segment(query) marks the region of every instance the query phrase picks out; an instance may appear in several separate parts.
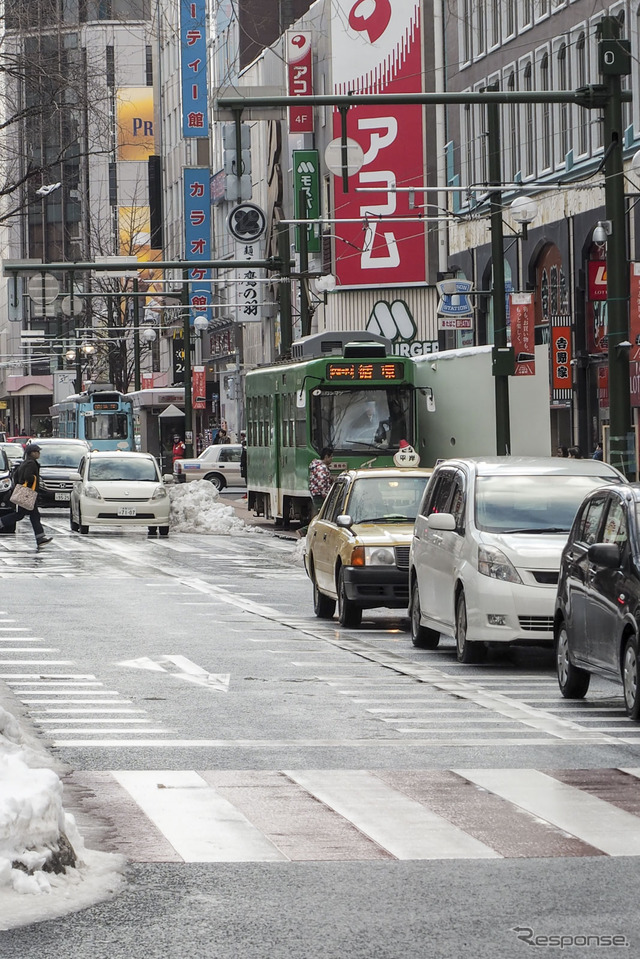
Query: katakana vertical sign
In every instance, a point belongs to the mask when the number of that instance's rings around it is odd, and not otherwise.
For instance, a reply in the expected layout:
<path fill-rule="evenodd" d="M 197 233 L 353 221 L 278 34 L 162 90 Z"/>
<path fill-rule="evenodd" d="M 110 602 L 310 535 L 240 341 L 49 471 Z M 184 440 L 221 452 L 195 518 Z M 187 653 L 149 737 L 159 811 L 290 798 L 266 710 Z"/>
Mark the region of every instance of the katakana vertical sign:
<path fill-rule="evenodd" d="M 312 75 L 311 32 L 295 31 L 287 31 L 286 38 L 288 82 L 288 96 L 308 96 L 313 94 Z M 291 134 L 313 132 L 314 127 L 312 106 L 289 107 L 289 128 Z"/>
<path fill-rule="evenodd" d="M 306 150 L 293 152 L 294 194 L 294 215 L 296 219 L 318 219 L 320 214 L 320 190 L 319 157 L 318 150 Z M 316 253 L 320 252 L 320 237 L 319 226 L 314 224 L 307 224 L 307 252 Z M 300 253 L 300 232 L 303 227 L 297 227 L 296 232 L 296 250 Z"/>
<path fill-rule="evenodd" d="M 192 308 L 191 315 L 191 324 L 197 315 L 203 315 L 210 320 L 211 290 L 211 270 L 197 265 L 197 260 L 206 261 L 211 260 L 210 243 L 211 231 L 209 189 L 209 170 L 204 168 L 185 168 L 183 172 L 184 188 L 185 246 L 185 258 L 190 265 L 188 270 L 189 286 L 189 302 Z"/>
<path fill-rule="evenodd" d="M 510 302 L 511 332 L 511 341 L 515 357 L 515 376 L 535 375 L 535 345 L 534 332 L 535 328 L 534 299 L 532 293 L 512 293 L 509 298 Z"/>
<path fill-rule="evenodd" d="M 180 11 L 182 102 L 182 120 L 183 138 L 199 137 L 207 138 L 209 133 L 208 114 L 206 52 L 206 0 L 181 0 Z"/>
<path fill-rule="evenodd" d="M 572 397 L 571 346 L 571 332 L 570 317 L 566 315 L 552 315 L 550 319 L 551 323 L 551 355 L 552 405 L 570 405 Z"/>

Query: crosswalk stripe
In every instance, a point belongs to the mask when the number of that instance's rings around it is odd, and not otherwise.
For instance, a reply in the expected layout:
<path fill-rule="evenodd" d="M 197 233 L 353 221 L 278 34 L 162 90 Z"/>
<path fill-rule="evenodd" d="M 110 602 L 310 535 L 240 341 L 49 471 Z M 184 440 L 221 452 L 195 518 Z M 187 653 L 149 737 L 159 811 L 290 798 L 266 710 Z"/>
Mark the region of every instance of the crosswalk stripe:
<path fill-rule="evenodd" d="M 245 862 L 484 859 L 538 857 L 640 856 L 640 798 L 637 787 L 640 769 L 537 770 L 533 769 L 385 770 L 219 770 L 181 771 L 158 770 L 72 773 L 65 777 L 65 807 L 81 821 L 90 812 L 89 835 L 96 835 L 99 847 L 126 853 L 133 861 L 200 862 Z"/>
<path fill-rule="evenodd" d="M 114 773 L 116 779 L 131 795 L 183 859 L 192 862 L 282 861 L 287 858 L 228 801 L 195 772 L 169 771 L 156 772 L 138 771 L 121 771 Z"/>
<path fill-rule="evenodd" d="M 372 773 L 365 770 L 325 771 L 287 771 L 288 775 L 324 803 L 349 820 L 360 830 L 399 859 L 499 858 L 499 854 L 427 808 L 388 786 Z"/>
<path fill-rule="evenodd" d="M 534 815 L 539 816 L 610 855 L 640 855 L 640 822 L 638 818 L 603 801 L 538 770 L 516 770 L 465 769 L 456 771 L 463 777 L 519 806 Z"/>

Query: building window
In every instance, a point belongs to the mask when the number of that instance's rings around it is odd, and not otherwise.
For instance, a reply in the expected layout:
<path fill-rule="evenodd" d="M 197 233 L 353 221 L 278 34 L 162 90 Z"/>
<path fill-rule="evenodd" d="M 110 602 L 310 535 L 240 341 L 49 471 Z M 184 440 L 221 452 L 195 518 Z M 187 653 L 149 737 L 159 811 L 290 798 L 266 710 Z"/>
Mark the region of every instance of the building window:
<path fill-rule="evenodd" d="M 115 64 L 114 47 L 111 45 L 106 45 L 106 78 L 107 86 L 111 88 L 115 87 Z"/>
<path fill-rule="evenodd" d="M 569 151 L 569 127 L 568 114 L 569 110 L 567 102 L 559 105 L 559 144 L 560 158 L 564 161 Z M 563 43 L 559 49 L 558 54 L 558 78 L 560 89 L 565 90 L 569 90 L 567 51 L 567 46 Z"/>
<path fill-rule="evenodd" d="M 506 33 L 507 37 L 511 37 L 515 35 L 516 25 L 515 4 L 515 0 L 506 0 Z M 496 5 L 497 7 L 497 0 L 495 0 Z"/>
<path fill-rule="evenodd" d="M 470 0 L 463 0 L 462 38 L 463 46 L 463 53 L 462 58 L 463 62 L 468 63 L 471 61 L 473 52 L 472 41 L 472 35 L 473 25 L 471 4 Z"/>
<path fill-rule="evenodd" d="M 510 154 L 510 180 L 514 182 L 520 170 L 518 128 L 518 106 L 514 103 L 510 103 L 508 108 L 509 112 L 509 132 Z M 509 94 L 515 92 L 516 88 L 516 80 L 515 73 L 513 70 L 509 76 L 507 85 Z"/>
<path fill-rule="evenodd" d="M 551 167 L 552 161 L 551 104 L 547 102 L 541 104 L 541 125 L 542 157 L 543 167 L 546 171 Z M 542 58 L 540 65 L 541 89 L 548 92 L 550 89 L 549 66 L 549 56 L 545 53 Z"/>
<path fill-rule="evenodd" d="M 147 86 L 153 86 L 153 53 L 151 45 L 147 45 L 145 48 L 145 61 L 146 83 Z"/>
<path fill-rule="evenodd" d="M 522 26 L 530 26 L 532 22 L 533 16 L 533 0 L 522 0 Z"/>
<path fill-rule="evenodd" d="M 585 34 L 581 33 L 578 38 L 576 49 L 577 87 L 580 88 L 587 85 L 587 66 Z M 587 153 L 588 147 L 588 111 L 583 108 L 576 108 L 579 110 L 578 123 L 578 151 L 579 155 L 583 155 Z"/>
<path fill-rule="evenodd" d="M 467 104 L 464 108 L 465 149 L 466 151 L 466 181 L 467 185 L 473 184 L 475 180 L 474 171 L 473 148 L 473 133 L 472 110 L 471 105 Z"/>
<path fill-rule="evenodd" d="M 528 177 L 533 176 L 535 172 L 535 140 L 534 117 L 534 107 L 533 103 L 525 103 L 525 164 L 524 175 Z M 532 67 L 531 63 L 527 63 L 524 72 L 524 90 L 530 93 L 533 89 L 532 76 Z"/>

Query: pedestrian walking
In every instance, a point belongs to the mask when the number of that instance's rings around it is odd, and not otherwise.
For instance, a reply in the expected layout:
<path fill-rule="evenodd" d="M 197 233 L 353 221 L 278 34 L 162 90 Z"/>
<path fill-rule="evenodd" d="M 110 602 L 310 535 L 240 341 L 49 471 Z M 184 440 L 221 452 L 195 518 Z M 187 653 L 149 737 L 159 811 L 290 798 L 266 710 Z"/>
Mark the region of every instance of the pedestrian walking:
<path fill-rule="evenodd" d="M 603 448 L 602 443 L 597 443 L 595 450 L 592 455 L 592 460 L 603 461 Z"/>
<path fill-rule="evenodd" d="M 39 460 L 41 449 L 36 443 L 27 444 L 24 460 L 16 473 L 16 487 L 23 486 L 38 493 L 40 488 L 39 476 L 40 472 Z M 35 537 L 38 550 L 52 541 L 52 537 L 45 533 L 42 524 L 40 515 L 35 502 L 31 510 L 25 506 L 19 506 L 16 512 L 0 518 L 0 524 L 4 529 L 15 530 L 15 525 L 25 517 L 29 516 Z"/>
<path fill-rule="evenodd" d="M 329 468 L 332 461 L 333 452 L 330 448 L 326 447 L 321 450 L 320 457 L 312 460 L 309 466 L 309 490 L 312 500 L 312 517 L 318 513 L 331 486 L 332 482 L 331 474 Z"/>

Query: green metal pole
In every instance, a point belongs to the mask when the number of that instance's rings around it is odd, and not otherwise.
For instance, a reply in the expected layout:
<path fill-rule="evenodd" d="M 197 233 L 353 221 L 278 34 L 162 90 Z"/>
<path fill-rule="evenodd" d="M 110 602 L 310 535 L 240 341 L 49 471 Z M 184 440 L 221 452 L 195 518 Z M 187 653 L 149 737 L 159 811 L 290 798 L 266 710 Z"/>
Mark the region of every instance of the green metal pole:
<path fill-rule="evenodd" d="M 308 224 L 301 224 L 298 228 L 300 255 L 300 303 L 301 333 L 303 337 L 311 333 L 311 314 L 308 291 L 308 273 L 309 269 L 308 252 Z M 306 192 L 302 189 L 299 193 L 299 209 L 301 214 L 306 211 L 307 197 Z"/>
<path fill-rule="evenodd" d="M 507 345 L 503 227 L 502 214 L 502 197 L 500 189 L 492 189 L 490 197 L 490 216 L 493 286 L 494 350 L 505 349 Z M 509 376 L 498 373 L 495 378 L 496 426 L 496 451 L 498 455 L 509 455 L 510 449 Z M 501 184 L 500 129 L 499 105 L 490 102 L 487 106 L 487 123 L 489 180 L 492 185 Z"/>
<path fill-rule="evenodd" d="M 610 42 L 620 40 L 620 24 L 614 17 L 605 17 L 601 23 L 600 48 L 602 73 L 607 92 L 604 109 L 605 199 L 606 215 L 611 224 L 611 232 L 608 237 L 606 254 L 607 274 L 608 352 L 610 426 L 609 462 L 628 476 L 635 476 L 634 447 L 631 431 L 629 349 L 621 344 L 629 342 L 629 264 L 626 241 L 626 219 L 623 168 L 623 128 L 621 86 L 621 74 L 625 72 L 624 63 L 620 62 L 617 71 L 615 61 L 619 51 Z M 605 54 L 610 50 L 614 59 L 608 64 Z"/>
<path fill-rule="evenodd" d="M 189 293 L 188 270 L 183 270 L 182 298 L 184 307 L 183 316 L 184 375 L 184 406 L 185 420 L 184 424 L 185 432 L 184 442 L 185 446 L 185 458 L 193 458 L 192 395 L 191 352 L 191 329 L 189 299 Z"/>
<path fill-rule="evenodd" d="M 291 282 L 289 278 L 283 278 L 279 285 L 280 325 L 281 342 L 280 355 L 284 356 L 290 353 L 292 340 Z M 279 223 L 277 228 L 278 232 L 277 238 L 278 244 L 278 259 L 284 264 L 287 271 L 291 256 L 290 233 L 288 224 Z"/>

